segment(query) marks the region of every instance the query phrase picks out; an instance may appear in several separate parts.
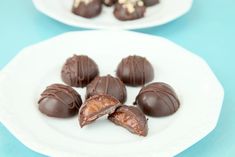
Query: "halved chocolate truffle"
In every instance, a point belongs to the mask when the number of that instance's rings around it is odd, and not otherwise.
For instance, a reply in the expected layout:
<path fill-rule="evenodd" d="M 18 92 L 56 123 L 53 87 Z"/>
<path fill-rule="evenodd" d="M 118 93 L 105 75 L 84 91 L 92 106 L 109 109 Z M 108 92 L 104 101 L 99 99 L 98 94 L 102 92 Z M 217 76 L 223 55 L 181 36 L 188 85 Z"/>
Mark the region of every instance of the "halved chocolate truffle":
<path fill-rule="evenodd" d="M 110 120 L 117 125 L 119 125 L 125 128 L 131 132 L 142 136 L 146 136 L 148 132 L 148 129 L 147 120 L 144 114 L 139 108 L 133 106 L 129 106 L 123 105 L 119 107 L 118 107 L 114 113 L 110 115 L 109 115 L 108 119 Z"/>
<path fill-rule="evenodd" d="M 137 96 L 134 104 L 138 105 L 142 111 L 146 114 L 150 116 L 156 117 L 167 116 L 172 114 L 176 112 L 178 109 L 180 105 L 180 103 L 176 94 L 171 86 L 165 83 L 159 82 L 154 82 L 156 83 L 152 83 L 142 88 Z"/>
<path fill-rule="evenodd" d="M 144 5 L 148 7 L 148 6 L 152 6 L 158 4 L 159 2 L 159 0 L 143 0 L 144 4 Z"/>
<path fill-rule="evenodd" d="M 98 67 L 94 61 L 90 58 L 88 56 L 82 55 L 75 55 L 72 57 L 67 59 L 66 62 L 63 67 L 61 73 L 62 80 L 67 84 L 71 86 L 78 87 L 83 87 L 85 86 L 93 80 L 99 73 Z"/>
<path fill-rule="evenodd" d="M 61 118 L 70 117 L 76 114 L 77 114 L 79 109 L 82 104 L 82 101 L 80 96 L 72 87 L 61 84 L 52 84 L 45 89 L 41 95 L 41 97 L 38 102 L 40 111 L 48 116 L 52 117 L 56 117 Z"/>
<path fill-rule="evenodd" d="M 116 18 L 123 21 L 130 20 L 138 19 L 144 17 L 145 11 L 146 9 L 142 0 L 118 0 L 116 4 L 115 3 L 115 8 L 113 13 Z"/>
<path fill-rule="evenodd" d="M 126 90 L 125 86 L 121 80 L 119 78 L 113 77 L 110 75 L 106 75 L 108 76 L 97 77 L 89 84 L 87 85 L 86 94 L 86 99 L 92 96 L 99 94 L 103 94 L 110 95 L 114 97 L 120 101 L 121 103 L 125 102 L 126 98 Z"/>
<path fill-rule="evenodd" d="M 82 128 L 85 125 L 89 124 L 97 119 L 102 116 L 106 114 L 112 114 L 115 110 L 115 109 L 121 105 L 119 101 L 115 98 L 111 96 L 107 95 L 95 95 L 86 100 L 84 103 L 81 107 L 79 113 L 79 123 Z"/>
<path fill-rule="evenodd" d="M 100 14 L 102 9 L 102 0 L 74 0 L 72 11 L 74 14 L 87 18 L 92 18 Z"/>
<path fill-rule="evenodd" d="M 123 59 L 122 60 L 119 64 L 117 69 L 116 74 L 126 85 L 135 86 L 139 86 L 149 82 L 153 80 L 154 76 L 154 72 L 153 68 L 151 64 L 146 58 L 139 56 L 133 55 L 135 56 L 129 56 Z"/>

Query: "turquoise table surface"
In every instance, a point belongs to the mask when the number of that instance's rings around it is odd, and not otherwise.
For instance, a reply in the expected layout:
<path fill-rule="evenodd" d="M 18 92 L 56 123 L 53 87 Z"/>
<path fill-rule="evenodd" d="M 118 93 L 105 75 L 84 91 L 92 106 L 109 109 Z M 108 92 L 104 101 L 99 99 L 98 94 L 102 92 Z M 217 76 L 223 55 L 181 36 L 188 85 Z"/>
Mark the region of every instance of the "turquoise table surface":
<path fill-rule="evenodd" d="M 206 60 L 223 85 L 225 92 L 225 97 L 220 117 L 217 126 L 213 132 L 197 143 L 178 155 L 176 157 L 195 157 L 199 156 L 206 157 L 235 157 L 235 69 L 235 0 L 195 0 L 192 8 L 190 12 L 184 16 L 168 24 L 161 26 L 138 30 L 134 31 L 155 35 L 162 36 L 171 40 L 200 56 Z M 65 32 L 78 30 L 80 31 L 85 29 L 71 27 L 58 22 L 38 12 L 34 7 L 30 0 L 0 0 L 0 69 L 2 69 L 22 48 Z M 41 157 L 45 156 L 31 150 L 25 146 L 19 141 L 0 123 L 0 157 Z"/>

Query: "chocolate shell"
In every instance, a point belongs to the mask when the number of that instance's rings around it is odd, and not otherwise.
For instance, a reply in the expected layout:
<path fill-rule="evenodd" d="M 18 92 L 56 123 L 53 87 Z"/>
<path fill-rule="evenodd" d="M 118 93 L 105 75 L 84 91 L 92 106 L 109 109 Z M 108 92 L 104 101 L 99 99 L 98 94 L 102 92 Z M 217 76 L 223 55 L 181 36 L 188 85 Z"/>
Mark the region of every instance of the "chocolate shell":
<path fill-rule="evenodd" d="M 123 105 L 119 107 L 118 107 L 114 113 L 110 115 L 109 115 L 108 119 L 114 123 L 115 124 L 121 126 L 125 128 L 131 132 L 135 134 L 137 134 L 141 136 L 146 136 L 148 132 L 148 129 L 147 120 L 144 114 L 139 108 L 133 106 L 129 106 Z"/>
<path fill-rule="evenodd" d="M 155 5 L 159 3 L 159 0 L 143 0 L 145 6 L 147 6 L 147 7 Z"/>
<path fill-rule="evenodd" d="M 90 58 L 88 56 L 82 55 L 75 55 L 72 57 L 67 59 L 66 62 L 63 67 L 61 73 L 62 80 L 67 84 L 71 86 L 78 87 L 83 87 L 85 86 L 93 80 L 99 73 L 98 67 L 94 61 Z"/>
<path fill-rule="evenodd" d="M 112 114 L 116 109 L 118 107 L 121 105 L 119 101 L 115 98 L 111 96 L 107 95 L 95 95 L 86 100 L 82 106 L 81 107 L 79 113 L 79 123 L 81 127 L 85 126 L 85 125 L 89 124 L 97 119 L 102 116 L 108 114 Z"/>
<path fill-rule="evenodd" d="M 39 109 L 42 113 L 48 115 L 46 116 L 62 118 L 70 117 L 78 113 L 78 111 L 82 103 L 81 97 L 80 96 L 74 89 L 69 86 L 68 86 L 61 84 L 52 84 L 45 89 L 41 95 L 41 97 L 38 102 L 39 105 Z"/>
<path fill-rule="evenodd" d="M 135 56 L 129 56 L 123 59 L 122 60 L 119 64 L 117 69 L 116 74 L 126 85 L 135 86 L 139 86 L 149 82 L 153 80 L 154 76 L 154 72 L 153 68 L 151 64 L 146 58 L 139 56 L 133 55 Z"/>
<path fill-rule="evenodd" d="M 103 0 L 103 4 L 107 6 L 111 6 L 115 4 L 117 0 Z"/>
<path fill-rule="evenodd" d="M 178 98 L 176 94 L 171 86 L 165 83 L 159 82 L 154 82 L 156 83 L 152 83 L 142 88 L 137 96 L 134 104 L 138 105 L 143 112 L 147 115 L 155 117 L 159 117 L 166 116 L 170 115 L 176 112 L 180 106 L 180 103 Z"/>
<path fill-rule="evenodd" d="M 86 99 L 92 96 L 99 94 L 103 94 L 110 95 L 114 97 L 120 101 L 121 103 L 125 102 L 126 98 L 126 90 L 125 86 L 122 81 L 118 78 L 114 77 L 110 75 L 106 75 L 108 76 L 97 77 L 89 84 L 87 85 L 86 94 Z"/>
<path fill-rule="evenodd" d="M 144 17 L 144 16 L 146 9 L 142 0 L 118 0 L 115 6 L 113 13 L 115 17 L 119 20 L 123 21 L 132 20 L 138 19 Z"/>
<path fill-rule="evenodd" d="M 102 1 L 100 0 L 74 0 L 73 9 L 72 7 L 72 12 L 77 15 L 87 18 L 92 18 L 100 14 L 102 10 Z"/>

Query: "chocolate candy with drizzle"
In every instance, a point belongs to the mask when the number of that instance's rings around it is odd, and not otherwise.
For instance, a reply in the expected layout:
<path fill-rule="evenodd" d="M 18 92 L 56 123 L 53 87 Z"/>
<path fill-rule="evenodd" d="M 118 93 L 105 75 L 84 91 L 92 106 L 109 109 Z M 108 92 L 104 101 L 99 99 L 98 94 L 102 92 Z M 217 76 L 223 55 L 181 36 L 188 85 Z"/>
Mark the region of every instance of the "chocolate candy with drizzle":
<path fill-rule="evenodd" d="M 110 115 L 109 115 L 108 119 L 114 123 L 115 124 L 121 126 L 125 128 L 131 132 L 135 134 L 137 134 L 141 136 L 146 136 L 148 132 L 148 129 L 147 120 L 144 114 L 139 108 L 133 106 L 129 106 L 123 105 L 119 107 L 118 107 L 114 113 Z"/>
<path fill-rule="evenodd" d="M 109 95 L 94 95 L 85 101 L 81 108 L 79 112 L 79 123 L 82 128 L 85 125 L 89 124 L 97 119 L 102 116 L 108 114 L 112 114 L 116 109 L 118 107 L 121 105 L 119 101 L 115 98 Z"/>
<path fill-rule="evenodd" d="M 126 85 L 134 86 L 138 86 L 143 85 L 148 82 L 152 81 L 154 77 L 154 72 L 153 68 L 151 64 L 146 58 L 139 56 L 133 55 L 135 56 L 129 56 L 126 58 L 122 59 L 122 60 L 119 64 L 117 69 L 116 74 Z"/>
<path fill-rule="evenodd" d="M 80 96 L 72 87 L 61 84 L 52 84 L 45 89 L 41 95 L 41 97 L 38 102 L 39 105 L 39 109 L 42 113 L 48 115 L 46 116 L 62 118 L 70 117 L 76 114 L 77 114 L 79 109 L 82 104 L 82 101 Z"/>
<path fill-rule="evenodd" d="M 167 116 L 172 114 L 176 112 L 180 106 L 180 103 L 178 98 L 175 92 L 171 86 L 165 83 L 159 82 L 154 82 L 156 83 L 152 83 L 142 88 L 137 96 L 135 101 L 134 104 L 138 105 L 142 111 L 146 114 L 150 116 L 157 117 Z"/>
<path fill-rule="evenodd" d="M 142 0 L 118 0 L 118 1 L 115 6 L 114 12 L 113 13 L 116 18 L 123 21 L 130 20 L 138 19 L 144 17 L 145 12 L 146 8 Z"/>
<path fill-rule="evenodd" d="M 78 87 L 83 87 L 85 86 L 93 80 L 99 73 L 98 67 L 94 61 L 90 58 L 88 56 L 82 55 L 75 55 L 72 57 L 67 59 L 66 62 L 63 67 L 61 73 L 62 80 L 67 84 L 71 86 Z"/>
<path fill-rule="evenodd" d="M 120 101 L 121 103 L 125 102 L 126 98 L 126 90 L 125 86 L 122 81 L 118 78 L 114 77 L 110 75 L 106 75 L 108 76 L 97 77 L 89 84 L 87 85 L 86 94 L 86 99 L 87 99 L 92 96 L 99 94 L 103 94 L 110 95 L 114 97 Z"/>
<path fill-rule="evenodd" d="M 102 0 L 74 0 L 72 11 L 74 14 L 87 18 L 92 18 L 100 14 L 102 10 Z"/>

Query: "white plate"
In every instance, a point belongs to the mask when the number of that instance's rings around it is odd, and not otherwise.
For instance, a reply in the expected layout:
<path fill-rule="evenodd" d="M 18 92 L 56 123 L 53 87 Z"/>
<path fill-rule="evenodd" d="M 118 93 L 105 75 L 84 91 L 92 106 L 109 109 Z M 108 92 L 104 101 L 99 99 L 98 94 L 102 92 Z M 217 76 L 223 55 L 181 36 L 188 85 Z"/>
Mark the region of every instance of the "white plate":
<path fill-rule="evenodd" d="M 147 11 L 144 18 L 136 20 L 123 22 L 116 19 L 113 15 L 113 8 L 103 7 L 102 13 L 98 16 L 96 18 L 88 19 L 74 15 L 71 11 L 73 0 L 33 0 L 34 4 L 39 11 L 52 18 L 61 22 L 72 26 L 79 27 L 99 29 L 134 29 L 154 26 L 161 25 L 171 21 L 183 15 L 190 10 L 193 0 L 161 0 L 160 4 L 158 5 L 147 8 Z"/>
<path fill-rule="evenodd" d="M 172 156 L 182 151 L 204 137 L 216 126 L 223 100 L 223 89 L 213 73 L 206 63 L 200 58 L 192 53 L 161 37 L 152 36 L 133 32 L 117 31 L 84 31 L 82 32 L 73 32 L 64 34 L 24 49 L 1 71 L 0 80 L 0 117 L 4 125 L 23 143 L 30 148 L 38 152 L 51 156 L 57 156 L 70 157 L 74 156 L 93 157 L 116 157 L 127 156 L 144 157 L 142 156 L 155 157 Z M 66 59 L 75 53 L 80 54 L 86 54 L 93 58 L 97 63 L 101 72 L 101 75 L 110 74 L 114 75 L 116 67 L 121 58 L 131 54 L 141 55 L 147 57 L 153 65 L 155 70 L 155 77 L 154 81 L 162 81 L 168 83 L 173 86 L 177 93 L 181 102 L 181 106 L 177 113 L 171 116 L 163 118 L 149 118 L 149 132 L 147 137 L 141 137 L 132 134 L 120 127 L 108 122 L 105 118 L 98 120 L 94 123 L 82 129 L 79 128 L 77 117 L 69 119 L 62 119 L 50 118 L 45 116 L 39 112 L 37 101 L 41 92 L 47 85 L 57 82 L 61 82 L 60 73 L 61 67 Z M 127 87 L 128 99 L 126 104 L 132 104 L 133 101 L 140 88 L 133 88 Z M 76 90 L 84 96 L 85 89 L 79 89 Z"/>

